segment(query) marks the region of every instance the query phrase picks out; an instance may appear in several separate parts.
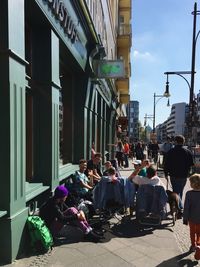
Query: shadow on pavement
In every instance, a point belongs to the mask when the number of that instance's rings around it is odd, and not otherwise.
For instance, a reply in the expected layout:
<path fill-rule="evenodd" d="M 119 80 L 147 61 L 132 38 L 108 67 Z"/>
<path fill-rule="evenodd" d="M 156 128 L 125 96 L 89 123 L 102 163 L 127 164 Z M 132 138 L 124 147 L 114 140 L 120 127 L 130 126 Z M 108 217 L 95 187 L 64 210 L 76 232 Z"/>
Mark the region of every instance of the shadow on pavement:
<path fill-rule="evenodd" d="M 166 229 L 170 231 L 174 231 L 169 227 L 168 229 L 169 223 L 163 224 L 159 226 L 147 226 L 138 224 L 137 220 L 136 219 L 124 217 L 120 222 L 112 225 L 112 227 L 108 227 L 106 228 L 105 239 L 101 241 L 103 242 L 107 242 L 111 239 L 116 237 L 131 238 L 135 238 L 151 234 L 153 234 L 153 230 Z"/>
<path fill-rule="evenodd" d="M 149 235 L 153 234 L 154 230 L 160 230 L 164 229 L 173 232 L 171 221 L 168 221 L 170 222 L 164 220 L 161 225 L 151 226 L 153 225 L 142 225 L 138 223 L 135 217 L 131 217 L 131 218 L 128 216 L 124 217 L 119 221 L 116 221 L 110 224 L 103 226 L 103 228 L 105 231 L 104 235 L 104 239 L 101 240 L 101 243 L 105 243 L 110 241 L 111 239 L 116 238 L 135 238 L 147 235 Z"/>
<path fill-rule="evenodd" d="M 186 257 L 190 255 L 192 253 L 190 251 L 183 253 L 179 255 L 168 260 L 164 261 L 155 267 L 173 267 L 177 266 L 182 267 L 191 267 L 196 266 L 198 265 L 198 261 L 194 260 L 194 261 L 190 259 L 183 259 Z"/>

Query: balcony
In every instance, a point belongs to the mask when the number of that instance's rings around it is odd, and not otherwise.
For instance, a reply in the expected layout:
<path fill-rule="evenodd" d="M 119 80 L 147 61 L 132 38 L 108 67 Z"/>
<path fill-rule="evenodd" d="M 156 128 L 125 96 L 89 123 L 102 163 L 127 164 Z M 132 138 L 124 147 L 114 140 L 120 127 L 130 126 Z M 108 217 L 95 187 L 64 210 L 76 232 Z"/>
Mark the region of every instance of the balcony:
<path fill-rule="evenodd" d="M 130 100 L 130 95 L 128 94 L 120 94 L 120 103 L 123 104 L 128 104 Z"/>
<path fill-rule="evenodd" d="M 131 9 L 131 0 L 119 0 L 119 8 L 122 9 L 126 8 L 127 10 L 127 8 Z"/>
<path fill-rule="evenodd" d="M 129 78 L 125 78 L 123 79 L 119 79 L 116 81 L 116 85 L 118 92 L 119 92 L 123 94 L 129 94 Z"/>
<path fill-rule="evenodd" d="M 132 37 L 131 29 L 131 25 L 129 24 L 120 24 L 119 27 L 118 31 L 117 46 L 119 47 L 123 47 L 123 48 L 127 47 L 130 48 L 131 46 L 131 35 Z"/>
<path fill-rule="evenodd" d="M 119 36 L 124 35 L 131 35 L 131 25 L 129 24 L 121 23 L 119 26 L 118 33 L 118 35 L 121 35 Z"/>
<path fill-rule="evenodd" d="M 130 67 L 125 67 L 125 74 L 126 78 L 130 77 L 131 73 Z"/>

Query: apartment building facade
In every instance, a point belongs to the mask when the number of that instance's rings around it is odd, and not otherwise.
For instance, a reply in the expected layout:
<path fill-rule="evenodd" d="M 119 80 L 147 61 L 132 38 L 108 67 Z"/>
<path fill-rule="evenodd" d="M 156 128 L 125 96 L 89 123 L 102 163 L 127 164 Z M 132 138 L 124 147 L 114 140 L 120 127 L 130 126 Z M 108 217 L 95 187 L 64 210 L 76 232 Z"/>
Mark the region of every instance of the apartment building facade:
<path fill-rule="evenodd" d="M 159 124 L 156 128 L 156 134 L 158 138 L 158 141 L 163 141 L 165 140 L 167 136 L 169 136 L 173 137 L 177 135 L 182 135 L 186 136 L 187 134 L 187 128 L 186 121 L 188 110 L 188 106 L 187 104 L 183 102 L 184 103 L 176 103 L 172 105 L 170 114 L 167 120 L 161 124 Z"/>
<path fill-rule="evenodd" d="M 128 126 L 129 140 L 132 142 L 138 140 L 139 140 L 139 102 L 137 101 L 129 101 L 128 110 L 128 122 L 129 128 Z"/>

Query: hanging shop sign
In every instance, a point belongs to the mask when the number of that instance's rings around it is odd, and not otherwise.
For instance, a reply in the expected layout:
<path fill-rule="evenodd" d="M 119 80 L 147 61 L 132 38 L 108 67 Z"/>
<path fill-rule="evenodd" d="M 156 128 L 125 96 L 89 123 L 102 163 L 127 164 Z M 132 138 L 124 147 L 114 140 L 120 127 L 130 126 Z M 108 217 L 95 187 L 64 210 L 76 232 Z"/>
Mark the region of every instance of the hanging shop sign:
<path fill-rule="evenodd" d="M 125 70 L 124 61 L 122 60 L 94 60 L 94 68 L 96 75 L 97 78 L 125 78 Z"/>
<path fill-rule="evenodd" d="M 84 70 L 86 64 L 87 58 L 87 52 L 86 45 L 87 39 L 81 26 L 80 21 L 74 10 L 72 5 L 69 0 L 35 0 L 50 22 L 53 27 L 56 31 L 59 36 L 63 41 L 79 63 Z"/>

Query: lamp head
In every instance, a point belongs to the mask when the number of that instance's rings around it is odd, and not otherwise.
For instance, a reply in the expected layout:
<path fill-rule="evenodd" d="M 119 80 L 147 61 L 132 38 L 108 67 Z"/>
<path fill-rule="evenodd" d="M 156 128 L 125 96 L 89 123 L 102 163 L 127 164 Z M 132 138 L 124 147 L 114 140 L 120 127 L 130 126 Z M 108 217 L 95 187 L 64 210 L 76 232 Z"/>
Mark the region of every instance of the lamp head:
<path fill-rule="evenodd" d="M 168 98 L 169 96 L 170 98 L 169 87 L 169 83 L 167 79 L 166 85 L 166 89 L 163 95 L 164 96 Z"/>

